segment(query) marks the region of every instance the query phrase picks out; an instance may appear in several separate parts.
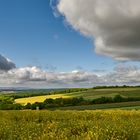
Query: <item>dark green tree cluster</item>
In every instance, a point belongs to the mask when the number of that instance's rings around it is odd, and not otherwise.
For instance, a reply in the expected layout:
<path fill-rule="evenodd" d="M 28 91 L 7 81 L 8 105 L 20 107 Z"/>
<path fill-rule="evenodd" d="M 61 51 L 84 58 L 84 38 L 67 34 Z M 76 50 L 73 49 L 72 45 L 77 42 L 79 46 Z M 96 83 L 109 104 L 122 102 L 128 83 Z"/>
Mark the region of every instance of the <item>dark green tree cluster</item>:
<path fill-rule="evenodd" d="M 113 88 L 133 88 L 140 87 L 140 86 L 134 86 L 124 85 L 120 86 L 117 85 L 113 86 L 97 86 L 92 88 L 95 89 L 100 89 Z"/>
<path fill-rule="evenodd" d="M 116 97 L 101 97 L 93 100 L 92 103 L 95 104 L 99 104 L 110 103 L 114 103 L 125 102 L 136 101 L 140 101 L 140 98 L 138 97 L 128 97 L 126 98 L 119 95 L 114 96 Z"/>
<path fill-rule="evenodd" d="M 63 98 L 51 99 L 47 99 L 43 102 L 41 103 L 37 102 L 33 104 L 28 103 L 25 107 L 25 109 L 37 109 L 37 107 L 40 109 L 58 108 L 59 107 L 73 106 L 88 105 L 100 104 L 113 103 L 127 102 L 132 101 L 140 101 L 140 98 L 130 97 L 132 98 L 128 97 L 130 98 L 125 98 L 119 95 L 114 96 L 116 97 L 101 97 L 96 99 L 90 100 L 86 100 L 82 97 L 78 98 Z"/>
<path fill-rule="evenodd" d="M 140 101 L 140 98 L 136 97 L 130 97 L 126 98 L 119 95 L 114 96 L 116 97 L 102 97 L 95 99 L 91 100 L 87 100 L 82 97 L 74 98 L 63 98 L 51 99 L 47 99 L 43 102 L 38 102 L 31 104 L 29 103 L 24 106 L 23 106 L 20 104 L 16 104 L 12 98 L 6 98 L 0 99 L 0 110 L 13 110 L 30 109 L 34 110 L 39 109 L 47 109 L 56 108 L 56 109 L 60 107 L 72 106 L 89 105 L 99 104 L 114 103 L 125 102 L 136 101 Z"/>
<path fill-rule="evenodd" d="M 51 99 L 47 99 L 43 102 L 41 103 L 37 102 L 33 104 L 28 103 L 25 107 L 25 109 L 37 109 L 37 107 L 40 109 L 45 109 L 52 108 L 56 107 L 54 108 L 58 107 L 71 106 L 82 105 L 88 102 L 89 101 L 85 100 L 81 97 L 79 98 L 63 98 Z"/>
<path fill-rule="evenodd" d="M 23 108 L 21 104 L 16 104 L 14 103 L 14 99 L 13 98 L 3 97 L 4 98 L 0 99 L 0 110 L 19 110 Z"/>

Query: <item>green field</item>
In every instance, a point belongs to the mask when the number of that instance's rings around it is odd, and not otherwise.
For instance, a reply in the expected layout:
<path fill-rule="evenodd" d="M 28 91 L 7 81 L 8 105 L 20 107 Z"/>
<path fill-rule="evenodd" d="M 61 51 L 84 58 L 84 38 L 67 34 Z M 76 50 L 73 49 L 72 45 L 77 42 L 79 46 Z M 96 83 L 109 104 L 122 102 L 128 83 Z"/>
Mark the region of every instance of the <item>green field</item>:
<path fill-rule="evenodd" d="M 80 92 L 74 93 L 70 93 L 69 96 L 79 97 L 80 96 L 84 97 L 86 99 L 93 99 L 98 98 L 102 96 L 107 97 L 114 97 L 116 95 L 120 95 L 124 97 L 140 97 L 140 88 L 138 87 L 130 88 L 126 87 L 128 88 L 112 88 L 96 89 L 90 89 L 87 91 Z"/>
<path fill-rule="evenodd" d="M 108 97 L 114 97 L 116 95 L 121 95 L 123 97 L 140 97 L 140 87 L 129 87 L 125 88 L 112 88 L 96 89 L 89 89 L 86 91 L 75 92 L 62 94 L 51 95 L 39 96 L 24 98 L 16 99 L 15 102 L 18 103 L 24 104 L 38 102 L 43 102 L 45 99 L 50 98 L 54 98 L 52 99 L 59 98 L 66 98 L 79 97 L 83 97 L 85 99 L 89 99 L 87 100 L 103 97 L 101 96 Z"/>
<path fill-rule="evenodd" d="M 106 109 L 123 109 L 127 110 L 132 109 L 140 109 L 140 101 L 135 101 L 137 102 L 129 102 L 115 103 L 102 104 L 90 105 L 73 106 L 65 107 L 61 107 L 55 109 L 64 110 L 90 110 L 103 109 L 101 110 Z"/>
<path fill-rule="evenodd" d="M 140 111 L 131 110 L 131 111 L 118 110 L 112 111 L 114 110 L 82 111 L 29 111 L 0 111 L 0 140 L 140 140 Z"/>

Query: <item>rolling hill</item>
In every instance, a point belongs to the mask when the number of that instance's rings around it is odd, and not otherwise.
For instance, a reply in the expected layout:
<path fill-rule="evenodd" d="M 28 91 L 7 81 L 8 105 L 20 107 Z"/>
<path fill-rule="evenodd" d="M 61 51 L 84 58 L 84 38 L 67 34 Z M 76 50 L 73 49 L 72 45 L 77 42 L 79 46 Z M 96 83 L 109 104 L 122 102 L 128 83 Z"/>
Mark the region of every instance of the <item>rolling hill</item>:
<path fill-rule="evenodd" d="M 83 97 L 85 99 L 90 100 L 102 97 L 113 97 L 117 95 L 121 95 L 123 97 L 140 97 L 140 87 L 128 87 L 122 88 L 122 87 L 120 88 L 111 88 L 95 89 L 88 89 L 87 91 L 83 91 L 68 93 L 57 94 L 51 95 L 47 95 L 31 97 L 16 99 L 15 102 L 18 103 L 25 104 L 29 103 L 42 102 L 46 99 L 50 98 L 54 99 L 59 98 L 68 98 L 79 97 Z"/>

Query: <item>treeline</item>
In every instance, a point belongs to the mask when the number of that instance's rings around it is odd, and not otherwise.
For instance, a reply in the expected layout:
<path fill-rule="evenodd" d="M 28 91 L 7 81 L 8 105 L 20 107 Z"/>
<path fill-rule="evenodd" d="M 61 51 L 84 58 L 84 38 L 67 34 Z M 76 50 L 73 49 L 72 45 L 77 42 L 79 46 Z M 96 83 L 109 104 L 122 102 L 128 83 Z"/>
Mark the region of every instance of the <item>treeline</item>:
<path fill-rule="evenodd" d="M 37 108 L 38 107 L 40 109 L 44 109 L 55 108 L 60 107 L 73 106 L 88 105 L 100 104 L 113 103 L 127 102 L 134 101 L 140 101 L 140 98 L 136 97 L 131 97 L 125 98 L 119 95 L 114 96 L 116 97 L 101 97 L 96 99 L 90 100 L 86 100 L 82 97 L 78 98 L 63 98 L 51 99 L 47 99 L 42 103 L 37 102 L 33 104 L 28 103 L 25 107 L 27 109 L 33 109 L 33 110 Z"/>
<path fill-rule="evenodd" d="M 140 101 L 140 97 L 126 97 L 128 98 L 124 97 L 120 96 L 121 95 L 117 95 L 113 97 L 102 97 L 95 99 L 92 100 L 92 104 L 99 104 L 112 103 L 128 102 L 135 101 Z"/>
<path fill-rule="evenodd" d="M 18 110 L 23 109 L 23 106 L 20 104 L 16 104 L 14 103 L 14 99 L 12 98 L 6 97 L 2 97 L 4 98 L 0 98 L 0 110 Z"/>
<path fill-rule="evenodd" d="M 4 96 L 13 98 L 14 99 L 22 98 L 31 97 L 37 96 L 48 95 L 61 94 L 65 94 L 66 92 L 66 94 L 75 92 L 79 92 L 91 90 L 96 89 L 101 89 L 116 88 L 133 88 L 140 87 L 140 86 L 129 86 L 125 85 L 121 86 L 115 85 L 117 86 L 98 86 L 91 88 L 78 88 L 62 89 L 46 89 L 34 90 L 20 91 L 21 92 L 3 94 Z M 1 94 L 2 96 L 2 93 Z"/>
<path fill-rule="evenodd" d="M 114 96 L 116 97 L 101 97 L 96 99 L 90 100 L 86 100 L 82 97 L 76 98 L 63 98 L 51 99 L 47 99 L 43 102 L 37 102 L 32 104 L 28 103 L 27 105 L 23 106 L 20 104 L 15 104 L 14 101 L 8 100 L 9 99 L 1 101 L 0 102 L 0 109 L 3 110 L 13 110 L 30 109 L 34 110 L 39 109 L 48 109 L 62 107 L 72 106 L 89 105 L 99 104 L 114 103 L 126 102 L 135 101 L 140 101 L 140 97 L 131 97 L 125 98 L 119 95 Z"/>
<path fill-rule="evenodd" d="M 100 89 L 113 88 L 140 88 L 140 85 L 136 86 L 123 85 L 121 86 L 116 85 L 114 86 L 97 86 L 92 88 L 95 89 Z"/>
<path fill-rule="evenodd" d="M 28 103 L 25 107 L 25 109 L 30 109 L 34 110 L 38 108 L 41 109 L 46 109 L 55 108 L 62 107 L 71 106 L 82 105 L 86 103 L 87 102 L 88 104 L 88 101 L 84 100 L 81 96 L 80 98 L 64 98 L 50 99 L 46 99 L 44 102 L 40 103 L 42 102 L 37 102 L 33 104 Z"/>
<path fill-rule="evenodd" d="M 89 89 L 85 88 L 72 88 L 70 89 L 63 89 L 49 90 L 38 90 L 34 91 L 30 90 L 32 91 L 27 91 L 15 93 L 5 94 L 4 96 L 13 98 L 14 99 L 22 98 L 31 97 L 37 96 L 48 95 L 61 94 L 68 93 L 77 92 L 86 91 Z"/>

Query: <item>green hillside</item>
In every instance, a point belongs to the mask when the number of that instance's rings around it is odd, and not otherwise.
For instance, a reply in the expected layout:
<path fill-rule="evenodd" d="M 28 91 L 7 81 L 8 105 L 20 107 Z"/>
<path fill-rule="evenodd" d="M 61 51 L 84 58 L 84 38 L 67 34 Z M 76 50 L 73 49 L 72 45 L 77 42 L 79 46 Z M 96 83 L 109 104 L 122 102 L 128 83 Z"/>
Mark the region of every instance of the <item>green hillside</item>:
<path fill-rule="evenodd" d="M 73 97 L 77 97 L 81 96 L 87 99 L 93 99 L 98 98 L 103 96 L 106 97 L 114 97 L 116 95 L 120 95 L 124 97 L 140 97 L 140 87 L 130 88 L 126 87 L 128 88 L 112 88 L 96 89 L 90 89 L 86 91 L 80 92 L 69 93 L 68 95 Z"/>
<path fill-rule="evenodd" d="M 60 98 L 60 97 L 65 98 L 82 97 L 85 99 L 91 100 L 94 99 L 102 97 L 113 97 L 117 95 L 121 95 L 123 97 L 140 97 L 140 87 L 127 87 L 125 88 L 111 88 L 95 89 L 88 89 L 87 91 L 83 91 L 67 93 L 57 94 L 57 97 Z M 42 99 L 42 96 L 29 97 L 25 98 L 15 99 L 16 103 L 19 103 L 26 104 L 27 102 L 32 103 L 37 102 L 41 102 L 46 99 L 51 97 L 50 95 L 46 95 L 45 97 L 44 95 Z"/>

